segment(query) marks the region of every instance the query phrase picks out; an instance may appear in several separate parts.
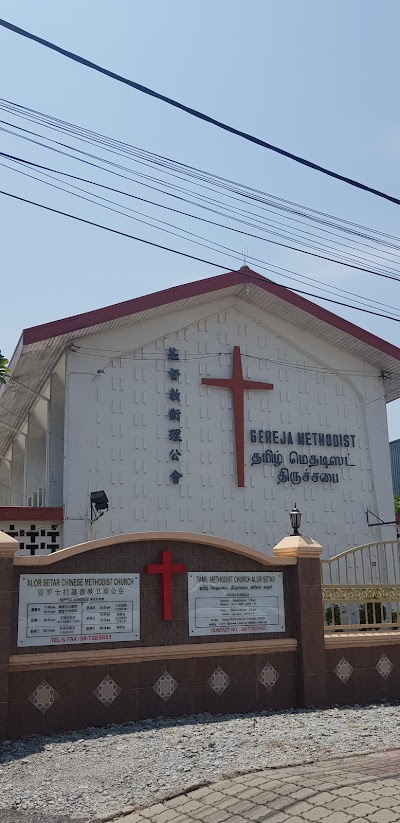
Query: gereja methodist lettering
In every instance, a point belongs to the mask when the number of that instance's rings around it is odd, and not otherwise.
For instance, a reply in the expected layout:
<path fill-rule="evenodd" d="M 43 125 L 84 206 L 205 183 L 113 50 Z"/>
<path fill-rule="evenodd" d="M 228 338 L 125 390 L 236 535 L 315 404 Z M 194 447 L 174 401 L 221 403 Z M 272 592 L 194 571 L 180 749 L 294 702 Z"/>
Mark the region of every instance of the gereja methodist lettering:
<path fill-rule="evenodd" d="M 333 434 L 321 432 L 298 432 L 284 431 L 280 433 L 276 430 L 251 429 L 250 432 L 250 441 L 253 443 L 257 442 L 260 443 L 282 445 L 316 446 L 323 447 L 341 447 L 346 448 L 355 447 L 355 434 Z"/>

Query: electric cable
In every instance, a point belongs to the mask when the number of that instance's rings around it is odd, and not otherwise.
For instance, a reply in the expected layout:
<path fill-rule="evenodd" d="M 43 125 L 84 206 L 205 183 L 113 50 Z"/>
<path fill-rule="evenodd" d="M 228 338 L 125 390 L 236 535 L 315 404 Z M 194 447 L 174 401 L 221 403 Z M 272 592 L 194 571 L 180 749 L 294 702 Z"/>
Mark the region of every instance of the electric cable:
<path fill-rule="evenodd" d="M 329 257 L 287 245 L 288 244 L 282 244 L 266 238 L 267 242 L 280 246 L 289 250 L 299 251 L 300 252 L 317 258 L 326 260 L 344 266 L 376 275 L 397 281 L 400 280 L 400 277 L 378 270 L 360 266 L 353 263 L 347 263 L 334 258 Z M 58 150 L 54 149 L 52 150 L 56 151 Z M 79 157 L 74 159 L 80 159 Z"/>
<path fill-rule="evenodd" d="M 42 209 L 77 221 L 84 224 L 93 226 L 117 235 L 132 239 L 147 245 L 207 264 L 228 271 L 232 269 L 224 265 L 203 259 L 185 252 L 180 251 L 121 231 L 77 216 L 13 194 L 0 189 L 0 194 L 7 196 L 15 200 L 38 207 Z M 313 297 L 321 300 L 339 305 L 362 312 L 399 322 L 398 318 L 364 308 L 352 306 L 347 303 L 307 292 L 296 288 L 288 289 L 288 293 L 292 292 Z M 265 283 L 265 278 L 258 278 Z M 253 275 L 248 275 L 254 279 Z M 283 286 L 280 288 L 287 288 Z"/>
<path fill-rule="evenodd" d="M 284 245 L 244 230 L 222 224 L 215 221 L 174 208 L 133 194 L 101 183 L 50 167 L 13 155 L 0 151 L 0 156 L 28 167 L 33 167 L 42 171 L 46 171 L 86 183 L 93 186 L 102 188 L 113 192 L 172 212 L 187 217 L 236 233 L 245 235 L 266 242 L 270 242 L 287 248 L 291 248 Z M 87 193 L 87 190 L 78 189 Z M 50 179 L 59 179 L 54 177 Z M 110 200 L 106 202 L 115 202 Z M 300 251 L 305 251 L 303 250 L 294 249 Z M 140 211 L 136 213 L 142 214 Z"/>
<path fill-rule="evenodd" d="M 127 78 L 79 55 L 63 48 L 48 40 L 40 37 L 5 20 L 0 18 L 0 26 L 1 26 L 23 37 L 31 40 L 78 63 L 149 96 L 161 101 L 194 117 L 261 147 L 269 150 L 302 165 L 361 190 L 362 190 L 400 206 L 400 199 L 386 193 L 354 179 L 341 174 L 330 169 L 265 141 L 255 136 L 227 124 L 161 93 Z"/>
<path fill-rule="evenodd" d="M 137 162 L 159 166 L 164 169 L 178 169 L 190 177 L 214 183 L 227 190 L 238 193 L 246 197 L 253 197 L 258 203 L 263 202 L 271 203 L 266 197 L 265 193 L 257 192 L 263 196 L 248 195 L 249 187 L 240 188 L 240 184 L 234 183 L 218 176 L 172 160 L 128 144 L 66 122 L 4 100 L 0 99 L 0 108 L 22 118 L 53 130 L 62 131 L 78 139 L 101 147 L 116 154 L 129 157 Z M 279 208 L 299 215 L 298 207 L 294 209 L 280 205 Z M 325 229 L 324 231 L 342 240 L 341 235 Z M 306 225 L 304 221 L 289 217 L 290 221 Z M 277 198 L 269 194 L 267 197 L 283 203 L 282 198 Z M 365 235 L 353 230 L 352 233 L 360 237 Z M 303 229 L 302 231 L 316 237 L 320 237 Z M 376 242 L 376 238 L 366 237 L 366 239 Z M 110 147 L 117 147 L 122 150 L 116 151 Z M 361 242 L 366 248 L 371 249 L 369 245 Z M 274 213 L 272 209 L 262 209 L 266 211 Z M 276 201 L 273 208 L 278 208 Z M 343 227 L 335 226 L 343 231 Z M 394 244 L 385 244 L 392 247 Z M 184 179 L 180 173 L 179 178 Z M 250 190 L 257 193 L 255 189 Z M 290 227 L 292 231 L 297 230 Z"/>
<path fill-rule="evenodd" d="M 283 270 L 289 272 L 289 275 L 282 274 L 281 271 L 277 272 L 280 277 L 291 280 L 303 282 L 307 285 L 309 285 L 309 278 L 303 276 L 282 267 L 277 267 Z M 191 232 L 186 232 L 188 230 L 182 229 L 164 221 L 158 221 L 168 226 L 175 228 L 188 234 L 201 240 L 206 240 L 206 238 L 201 237 L 201 236 Z M 260 258 L 251 257 L 251 259 L 256 261 L 262 264 L 261 267 L 262 268 L 269 272 L 275 273 L 275 267 L 271 264 L 265 267 L 265 261 L 258 259 Z M 228 251 L 236 259 L 240 259 L 238 254 L 235 251 L 235 250 L 217 243 L 211 240 L 214 246 L 220 246 L 223 250 L 223 252 Z M 210 241 L 207 241 L 205 244 L 196 240 L 190 240 L 193 242 L 203 247 L 216 251 L 220 253 L 220 249 L 215 249 L 209 245 Z M 358 295 L 354 295 L 353 298 L 357 304 L 361 302 L 364 305 L 369 305 L 367 301 Z M 333 289 L 325 288 L 318 283 L 317 282 L 317 287 L 322 291 L 332 294 L 336 295 L 336 293 Z M 95 202 L 88 198 L 82 196 L 74 192 L 70 192 L 66 190 L 61 187 L 61 190 L 78 197 L 81 199 L 88 200 L 88 202 Z M 33 178 L 34 179 L 44 183 L 47 185 L 53 186 L 52 182 L 51 184 L 47 183 L 47 181 L 41 180 L 33 175 L 30 175 L 17 169 L 18 172 Z M 166 231 L 174 236 L 182 237 L 181 235 L 169 230 L 162 227 L 156 227 L 155 228 L 158 228 L 163 231 Z M 136 217 L 133 218 L 139 222 L 154 228 L 152 223 L 147 222 L 146 220 L 142 220 Z M 131 215 L 126 215 L 122 212 L 120 210 L 111 208 L 110 210 L 118 213 L 123 214 L 124 216 L 131 217 Z M 95 203 L 95 204 L 105 208 L 110 208 L 101 203 Z M 78 188 L 79 191 L 87 191 L 85 190 L 74 186 L 74 188 Z M 397 310 L 392 310 L 391 318 L 394 319 L 393 312 Z M 143 215 L 141 214 L 143 213 L 132 210 L 137 214 Z M 106 201 L 114 203 L 114 201 L 109 201 L 107 198 Z M 60 188 L 59 186 L 55 186 L 55 188 Z M 0 165 L 3 165 L 0 161 Z M 9 168 L 8 166 L 5 167 Z M 189 238 L 182 238 L 187 239 Z"/>
<path fill-rule="evenodd" d="M 46 140 L 50 142 L 68 149 L 98 160 L 101 162 L 106 163 L 114 168 L 118 168 L 129 172 L 130 173 L 148 180 L 166 185 L 173 188 L 178 191 L 182 191 L 188 193 L 186 189 L 172 184 L 165 181 L 160 181 L 159 178 L 154 178 L 153 176 L 144 174 L 126 167 L 120 164 L 114 163 L 106 159 L 85 151 L 76 147 L 73 147 L 63 142 L 57 141 L 34 132 L 3 120 L 0 120 L 1 123 L 11 126 L 19 131 L 31 134 Z M 268 231 L 268 233 L 293 242 L 299 242 L 303 245 L 309 248 L 316 248 L 323 252 L 327 249 L 332 251 L 332 247 L 328 246 L 319 239 L 317 243 L 312 244 L 298 236 L 292 237 L 275 230 L 267 229 L 264 225 L 254 224 L 254 222 L 248 224 L 265 231 Z M 30 142 L 35 143 L 45 148 L 55 151 L 54 147 L 48 146 L 31 138 L 26 137 L 26 135 L 20 134 L 18 136 Z M 334 252 L 345 260 L 352 260 L 349 254 L 340 250 L 340 249 L 333 248 Z M 226 210 L 235 211 L 233 207 L 226 203 L 222 203 L 211 198 L 211 201 L 221 206 L 222 205 Z M 282 246 L 291 250 L 306 253 L 304 249 L 300 249 L 283 243 Z M 190 192 L 191 196 L 194 197 L 200 198 L 200 200 L 208 200 L 204 196 L 196 192 Z M 364 262 L 364 259 L 353 253 L 353 259 L 359 262 Z M 272 225 L 258 214 L 256 218 L 259 221 L 263 219 L 267 226 Z M 245 215 L 252 216 L 252 214 L 242 209 L 238 211 Z M 14 133 L 3 127 L 0 130 L 10 134 Z M 238 219 L 235 217 L 233 218 L 228 214 L 223 215 L 230 219 Z M 289 230 L 298 232 L 299 231 L 290 226 Z M 323 255 L 320 255 L 322 259 L 332 259 Z M 228 196 L 232 199 L 237 200 L 241 198 Z M 335 258 L 334 262 L 340 262 L 339 258 Z M 65 152 L 59 150 L 58 153 L 65 154 Z M 208 186 L 202 188 L 210 190 Z M 393 262 L 384 258 L 386 262 Z M 275 242 L 275 245 L 280 245 L 279 243 Z M 149 185 L 142 182 L 142 185 Z M 170 194 L 164 191 L 163 194 Z M 283 225 L 279 223 L 276 225 L 280 226 Z M 347 244 L 344 245 L 348 248 L 353 248 L 347 246 Z M 72 156 L 67 153 L 67 156 L 71 157 Z M 78 160 L 81 158 L 75 158 L 72 158 Z M 192 204 L 196 206 L 201 204 Z M 140 183 L 137 179 L 135 182 Z M 276 224 L 274 220 L 272 224 Z M 314 256 L 319 256 L 316 253 Z M 106 170 L 103 167 L 102 170 Z M 261 205 L 260 208 L 264 208 Z M 241 222 L 244 222 L 242 218 Z M 236 206 L 236 211 L 238 210 Z"/>

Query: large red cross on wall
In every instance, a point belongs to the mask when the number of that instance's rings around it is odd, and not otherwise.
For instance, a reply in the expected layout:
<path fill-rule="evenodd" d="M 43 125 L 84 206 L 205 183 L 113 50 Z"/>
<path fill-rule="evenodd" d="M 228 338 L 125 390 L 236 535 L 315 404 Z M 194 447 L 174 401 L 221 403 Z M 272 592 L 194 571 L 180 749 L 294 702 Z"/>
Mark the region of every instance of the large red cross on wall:
<path fill-rule="evenodd" d="M 243 379 L 240 346 L 234 346 L 233 355 L 232 373 L 231 378 L 227 379 L 203 378 L 201 384 L 229 389 L 233 392 L 233 405 L 235 436 L 237 479 L 238 487 L 245 487 L 244 470 L 244 391 L 249 389 L 258 390 L 273 390 L 273 384 Z"/>
<path fill-rule="evenodd" d="M 145 566 L 144 573 L 155 574 L 159 574 L 162 576 L 161 581 L 161 620 L 172 620 L 172 574 L 186 572 L 186 566 L 183 564 L 172 564 L 171 552 L 167 551 L 162 551 L 160 555 L 160 564 L 149 564 Z"/>

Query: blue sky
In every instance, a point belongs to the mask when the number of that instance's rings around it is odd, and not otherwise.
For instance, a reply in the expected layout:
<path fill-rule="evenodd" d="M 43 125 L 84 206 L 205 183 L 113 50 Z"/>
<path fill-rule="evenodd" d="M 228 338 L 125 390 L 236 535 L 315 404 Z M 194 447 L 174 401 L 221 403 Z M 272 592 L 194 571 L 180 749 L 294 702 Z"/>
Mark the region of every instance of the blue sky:
<path fill-rule="evenodd" d="M 400 5 L 394 0 L 380 4 L 366 0 L 301 0 L 204 0 L 200 2 L 149 0 L 145 3 L 95 0 L 69 0 L 68 5 L 42 0 L 1 0 L 0 16 L 127 76 L 296 153 L 393 194 L 400 196 L 400 142 L 398 34 L 400 26 Z M 400 208 L 332 180 L 218 130 L 73 63 L 0 28 L 1 96 L 91 129 L 323 211 L 393 234 L 400 234 Z M 2 312 L 0 342 L 4 354 L 11 355 L 22 328 L 143 294 L 154 290 L 212 275 L 215 269 L 134 243 L 0 197 L 2 286 L 6 309 Z M 244 242 L 249 254 L 398 307 L 400 284 L 282 250 L 214 228 L 190 228 L 240 252 Z M 112 226 L 237 268 L 241 264 L 228 255 L 209 252 L 72 197 L 0 167 L 1 188 Z M 399 324 L 343 308 L 337 312 L 399 346 Z M 45 162 L 36 148 L 0 131 L 2 149 Z M 390 438 L 400 437 L 399 400 L 389 407 Z"/>

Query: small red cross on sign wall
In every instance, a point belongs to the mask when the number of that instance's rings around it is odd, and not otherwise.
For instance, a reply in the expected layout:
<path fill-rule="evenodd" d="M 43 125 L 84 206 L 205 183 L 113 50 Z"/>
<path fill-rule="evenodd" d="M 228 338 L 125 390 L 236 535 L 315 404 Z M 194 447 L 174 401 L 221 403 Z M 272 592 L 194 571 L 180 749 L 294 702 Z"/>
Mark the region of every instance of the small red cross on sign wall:
<path fill-rule="evenodd" d="M 144 571 L 149 574 L 158 574 L 162 575 L 161 584 L 161 620 L 172 620 L 172 574 L 177 573 L 185 573 L 187 569 L 184 564 L 172 564 L 171 552 L 167 551 L 162 551 L 160 555 L 160 564 L 150 564 L 146 565 Z"/>
<path fill-rule="evenodd" d="M 245 487 L 244 470 L 244 394 L 245 390 L 273 390 L 273 384 L 243 379 L 240 346 L 234 346 L 232 368 L 232 375 L 230 379 L 203 378 L 201 382 L 205 385 L 224 388 L 232 391 L 233 397 L 233 408 L 235 435 L 237 478 L 237 483 L 238 487 Z"/>

